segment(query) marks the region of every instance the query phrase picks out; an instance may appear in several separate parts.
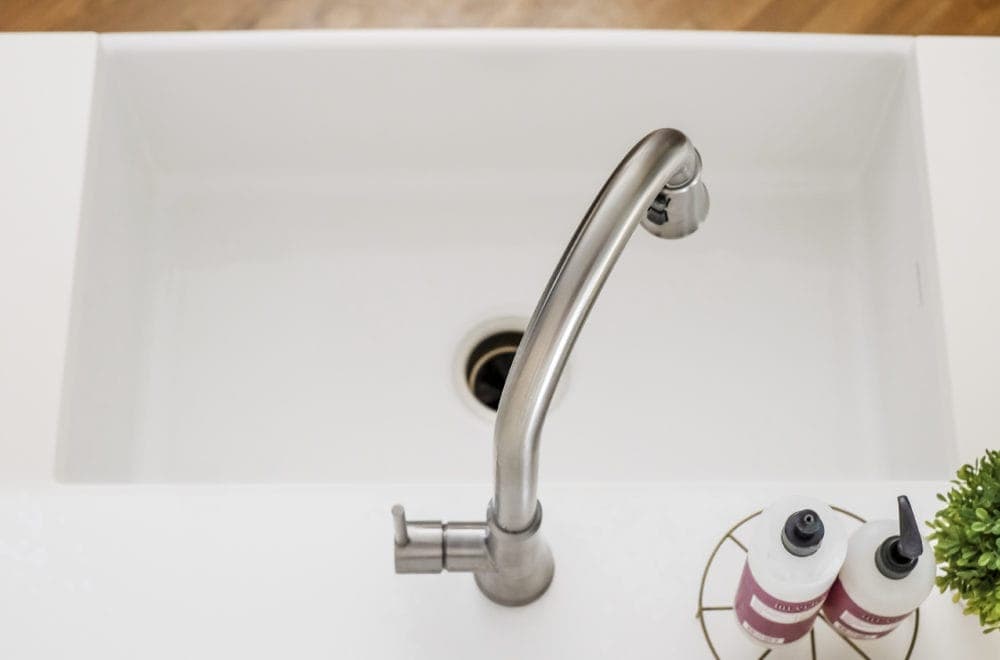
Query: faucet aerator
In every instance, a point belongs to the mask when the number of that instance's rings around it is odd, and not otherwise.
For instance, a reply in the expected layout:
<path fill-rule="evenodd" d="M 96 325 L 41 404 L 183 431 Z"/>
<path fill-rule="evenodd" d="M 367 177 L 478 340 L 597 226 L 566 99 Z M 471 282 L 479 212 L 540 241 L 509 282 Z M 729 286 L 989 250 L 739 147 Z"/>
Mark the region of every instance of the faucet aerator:
<path fill-rule="evenodd" d="M 656 197 L 641 220 L 643 227 L 652 234 L 660 238 L 672 239 L 683 238 L 695 232 L 708 215 L 710 201 L 707 187 L 701 179 L 701 157 L 695 150 L 696 162 L 696 172 L 690 179 L 677 186 L 672 186 L 668 183 Z"/>

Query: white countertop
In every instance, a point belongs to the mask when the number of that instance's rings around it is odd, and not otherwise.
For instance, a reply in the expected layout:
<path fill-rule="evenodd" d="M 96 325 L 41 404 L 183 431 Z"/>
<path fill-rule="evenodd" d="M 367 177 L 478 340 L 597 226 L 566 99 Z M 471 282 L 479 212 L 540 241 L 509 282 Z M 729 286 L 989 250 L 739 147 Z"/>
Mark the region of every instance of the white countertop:
<path fill-rule="evenodd" d="M 712 548 L 730 525 L 782 494 L 807 491 L 866 517 L 892 516 L 895 495 L 908 492 L 920 517 L 930 517 L 939 505 L 934 496 L 944 483 L 800 485 L 545 486 L 546 532 L 557 559 L 556 577 L 548 594 L 525 608 L 502 608 L 481 597 L 469 575 L 394 576 L 389 506 L 397 500 L 407 501 L 415 518 L 429 512 L 451 511 L 474 519 L 482 515 L 472 504 L 484 500 L 486 487 L 156 487 L 60 487 L 3 491 L 0 495 L 0 619 L 8 632 L 0 637 L 0 656 L 15 658 L 63 657 L 144 658 L 331 658 L 436 658 L 475 652 L 477 657 L 686 658 L 710 657 L 695 614 L 701 574 Z M 977 621 L 935 590 L 923 609 L 914 658 L 991 658 L 1000 650 L 1000 638 L 980 635 Z M 736 585 L 709 581 L 705 605 L 731 598 Z M 713 639 L 725 639 L 736 626 L 724 613 L 708 620 Z"/>

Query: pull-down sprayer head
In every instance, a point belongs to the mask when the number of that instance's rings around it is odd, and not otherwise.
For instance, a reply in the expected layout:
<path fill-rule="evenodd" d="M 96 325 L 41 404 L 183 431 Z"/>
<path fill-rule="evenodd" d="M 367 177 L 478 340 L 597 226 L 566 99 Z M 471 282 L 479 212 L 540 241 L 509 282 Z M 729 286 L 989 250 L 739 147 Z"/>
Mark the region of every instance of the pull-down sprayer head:
<path fill-rule="evenodd" d="M 694 232 L 706 218 L 709 210 L 709 196 L 706 186 L 701 180 L 701 157 L 695 150 L 695 166 L 691 172 L 688 168 L 684 168 L 672 177 L 657 196 L 641 221 L 643 226 L 656 237 L 672 239 L 682 238 Z"/>

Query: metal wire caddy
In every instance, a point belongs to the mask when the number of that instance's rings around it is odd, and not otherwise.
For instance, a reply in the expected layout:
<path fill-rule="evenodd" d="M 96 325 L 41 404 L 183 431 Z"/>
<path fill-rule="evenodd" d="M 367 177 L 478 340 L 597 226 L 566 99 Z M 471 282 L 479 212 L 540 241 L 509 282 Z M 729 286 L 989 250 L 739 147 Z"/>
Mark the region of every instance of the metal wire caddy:
<path fill-rule="evenodd" d="M 712 566 L 720 549 L 727 541 L 736 545 L 743 553 L 747 553 L 747 546 L 736 537 L 736 532 L 747 523 L 761 514 L 760 510 L 735 523 L 717 542 L 710 555 L 703 571 L 699 589 L 698 604 L 696 615 L 709 649 L 716 660 L 722 660 L 711 638 L 704 614 L 716 612 L 733 612 L 733 605 L 705 605 L 704 600 L 705 584 Z M 839 633 L 822 614 L 818 618 L 834 632 L 836 636 L 865 660 L 874 660 L 852 640 Z M 918 608 L 913 615 L 913 631 L 903 660 L 907 660 L 911 658 L 916 642 L 919 626 L 920 613 Z M 822 657 L 817 651 L 815 627 L 809 631 L 809 647 L 812 660 Z M 863 524 L 866 520 L 853 512 L 834 506 L 830 506 L 834 511 Z M 770 655 L 773 650 L 767 649 L 757 659 L 762 660 Z"/>

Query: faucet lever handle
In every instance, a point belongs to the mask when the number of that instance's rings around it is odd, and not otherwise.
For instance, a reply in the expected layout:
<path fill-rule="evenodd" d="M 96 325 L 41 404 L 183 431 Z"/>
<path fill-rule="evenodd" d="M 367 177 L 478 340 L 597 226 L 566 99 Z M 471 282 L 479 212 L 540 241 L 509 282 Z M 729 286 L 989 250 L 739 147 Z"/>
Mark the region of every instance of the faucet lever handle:
<path fill-rule="evenodd" d="M 396 546 L 406 546 L 410 541 L 407 529 L 407 524 L 404 506 L 396 503 L 392 508 L 393 523 L 394 531 L 394 538 Z"/>
<path fill-rule="evenodd" d="M 394 560 L 396 573 L 439 573 L 443 571 L 491 571 L 495 570 L 487 545 L 488 525 L 484 522 L 466 522 L 444 523 L 439 520 L 407 521 L 404 506 L 397 504 L 392 507 L 394 538 Z"/>
<path fill-rule="evenodd" d="M 445 568 L 445 550 L 444 543 L 445 525 L 440 521 L 407 521 L 403 505 L 397 504 L 392 507 L 394 539 L 394 556 L 396 573 L 441 573 Z"/>

